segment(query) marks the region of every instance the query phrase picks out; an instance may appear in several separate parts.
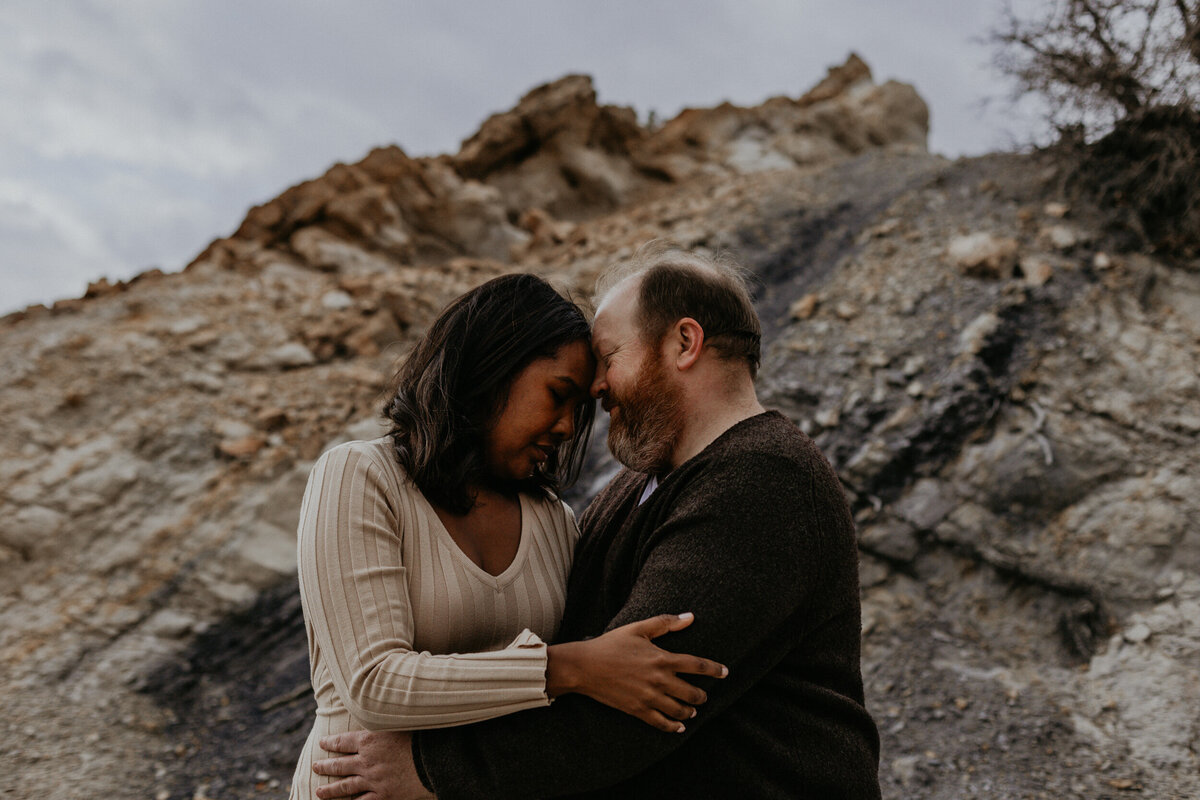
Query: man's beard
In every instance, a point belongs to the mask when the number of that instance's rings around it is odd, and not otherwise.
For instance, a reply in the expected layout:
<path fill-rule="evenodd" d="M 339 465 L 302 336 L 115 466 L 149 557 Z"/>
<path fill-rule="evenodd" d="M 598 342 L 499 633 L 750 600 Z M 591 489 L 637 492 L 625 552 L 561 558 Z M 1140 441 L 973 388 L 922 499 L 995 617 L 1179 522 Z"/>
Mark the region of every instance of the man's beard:
<path fill-rule="evenodd" d="M 652 351 L 645 358 L 637 380 L 627 393 L 620 395 L 608 392 L 616 413 L 611 415 L 608 437 L 609 448 L 616 459 L 631 470 L 657 475 L 670 471 L 672 455 L 682 431 L 684 415 L 681 388 L 668 379 L 660 354 Z"/>

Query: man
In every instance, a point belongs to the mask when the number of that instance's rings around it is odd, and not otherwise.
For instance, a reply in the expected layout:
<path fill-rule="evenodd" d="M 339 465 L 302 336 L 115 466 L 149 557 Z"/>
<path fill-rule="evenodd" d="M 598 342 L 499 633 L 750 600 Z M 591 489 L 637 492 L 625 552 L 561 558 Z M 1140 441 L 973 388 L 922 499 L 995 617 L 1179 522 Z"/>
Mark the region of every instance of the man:
<path fill-rule="evenodd" d="M 430 791 L 441 798 L 582 796 L 633 797 L 877 798 L 878 733 L 864 706 L 859 660 L 860 618 L 855 537 L 849 511 L 836 475 L 812 442 L 780 414 L 763 410 L 753 384 L 759 361 L 760 324 L 737 269 L 677 249 L 653 244 L 602 290 L 592 334 L 598 370 L 592 389 L 610 415 L 609 446 L 625 466 L 583 514 L 560 639 L 592 637 L 617 626 L 667 612 L 692 611 L 695 623 L 658 641 L 667 649 L 701 655 L 729 666 L 728 678 L 696 680 L 709 697 L 681 734 L 665 733 L 580 695 L 562 696 L 551 706 L 461 727 L 400 734 L 344 734 L 322 742 L 326 749 L 358 755 L 318 762 L 318 773 L 354 777 L 318 790 L 326 798 L 373 790 L 381 798 L 427 796 Z"/>

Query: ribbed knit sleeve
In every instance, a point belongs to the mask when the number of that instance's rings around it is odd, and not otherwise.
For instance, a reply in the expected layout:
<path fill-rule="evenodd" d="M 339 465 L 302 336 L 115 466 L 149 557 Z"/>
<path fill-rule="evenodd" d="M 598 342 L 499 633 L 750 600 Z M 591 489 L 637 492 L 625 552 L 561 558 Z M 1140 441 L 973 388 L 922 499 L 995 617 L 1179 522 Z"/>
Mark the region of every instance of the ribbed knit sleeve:
<path fill-rule="evenodd" d="M 441 655 L 413 651 L 414 621 L 408 586 L 414 570 L 429 569 L 428 564 L 405 564 L 402 560 L 403 527 L 395 485 L 387 469 L 366 452 L 347 445 L 326 452 L 313 467 L 305 494 L 298 531 L 299 582 L 306 615 L 317 649 L 341 700 L 355 721 L 369 729 L 421 729 L 465 724 L 549 704 L 545 692 L 546 644 L 527 629 L 503 649 L 487 652 Z"/>

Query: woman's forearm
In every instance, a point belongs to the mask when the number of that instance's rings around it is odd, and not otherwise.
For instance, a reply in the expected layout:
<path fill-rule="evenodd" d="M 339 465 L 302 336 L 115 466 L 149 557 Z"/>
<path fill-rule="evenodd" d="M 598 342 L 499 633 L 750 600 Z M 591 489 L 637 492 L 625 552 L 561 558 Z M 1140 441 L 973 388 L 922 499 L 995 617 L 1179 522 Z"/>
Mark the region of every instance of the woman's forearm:
<path fill-rule="evenodd" d="M 546 684 L 546 693 L 548 697 L 555 698 L 561 695 L 574 692 L 582 692 L 586 679 L 586 646 L 584 642 L 570 642 L 548 646 L 547 651 Z"/>

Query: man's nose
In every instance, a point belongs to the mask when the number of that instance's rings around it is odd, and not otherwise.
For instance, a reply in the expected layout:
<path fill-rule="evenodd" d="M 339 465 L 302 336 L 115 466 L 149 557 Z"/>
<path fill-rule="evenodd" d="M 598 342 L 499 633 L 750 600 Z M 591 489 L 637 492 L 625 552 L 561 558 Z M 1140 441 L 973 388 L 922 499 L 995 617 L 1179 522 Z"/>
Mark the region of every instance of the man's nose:
<path fill-rule="evenodd" d="M 598 368 L 592 383 L 589 389 L 590 393 L 593 398 L 600 399 L 607 390 L 608 386 L 606 380 L 606 372 L 602 369 Z"/>

